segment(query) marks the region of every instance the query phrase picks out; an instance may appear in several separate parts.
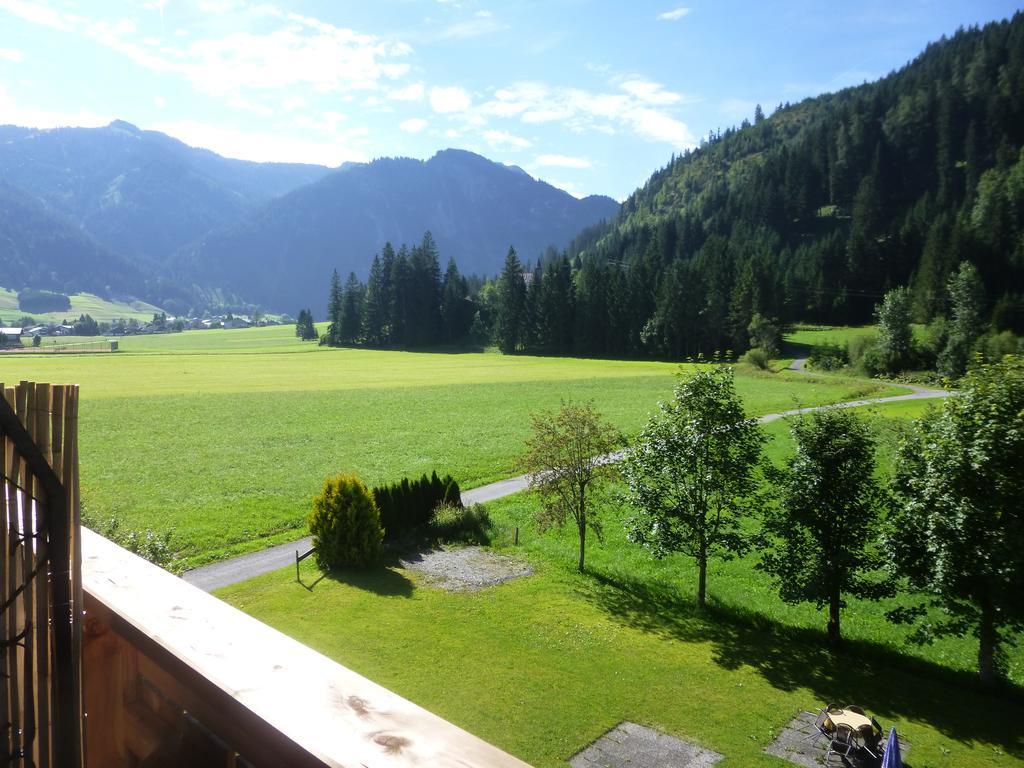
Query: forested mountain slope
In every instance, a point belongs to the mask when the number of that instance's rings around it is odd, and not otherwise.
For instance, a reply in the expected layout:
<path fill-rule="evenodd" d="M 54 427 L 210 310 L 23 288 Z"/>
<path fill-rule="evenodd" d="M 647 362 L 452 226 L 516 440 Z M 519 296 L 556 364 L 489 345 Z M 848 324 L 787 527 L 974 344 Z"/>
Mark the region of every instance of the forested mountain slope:
<path fill-rule="evenodd" d="M 301 306 L 323 306 L 328 279 L 334 269 L 343 274 L 353 271 L 365 276 L 376 253 L 388 243 L 417 242 L 429 230 L 445 258 L 454 258 L 464 273 L 496 273 L 510 245 L 533 259 L 551 245 L 563 248 L 580 229 L 616 215 L 619 204 L 610 198 L 595 196 L 580 200 L 519 170 L 462 150 L 444 150 L 425 162 L 409 158 L 380 159 L 368 164 L 350 164 L 318 181 L 273 201 L 236 224 L 210 234 L 181 251 L 174 273 L 183 281 L 233 291 L 271 309 L 295 312 Z"/>
<path fill-rule="evenodd" d="M 141 130 L 121 120 L 104 127 L 40 130 L 10 126 L 0 126 L 0 180 L 29 193 L 57 213 L 76 224 L 103 246 L 133 262 L 161 264 L 178 248 L 213 229 L 232 223 L 256 206 L 324 176 L 330 170 L 321 166 L 252 162 L 223 158 L 207 150 L 192 148 L 161 132 Z"/>
<path fill-rule="evenodd" d="M 145 292 L 146 278 L 137 266 L 103 248 L 74 224 L 51 211 L 30 195 L 0 182 L 0 284 L 19 288 L 28 286 L 62 292 L 87 291 L 102 295 L 131 293 L 136 296 Z"/>
<path fill-rule="evenodd" d="M 1024 13 L 1010 20 L 961 31 L 932 45 L 907 66 L 876 82 L 784 106 L 769 116 L 709 138 L 699 149 L 674 159 L 625 202 L 616 220 L 580 234 L 571 251 L 583 264 L 575 279 L 577 310 L 590 320 L 578 325 L 577 349 L 591 353 L 647 353 L 681 355 L 747 346 L 747 327 L 755 312 L 780 319 L 843 323 L 866 323 L 885 290 L 905 283 L 911 285 L 916 319 L 924 322 L 945 311 L 947 278 L 962 260 L 974 261 L 986 284 L 990 312 L 997 325 L 1024 332 Z"/>

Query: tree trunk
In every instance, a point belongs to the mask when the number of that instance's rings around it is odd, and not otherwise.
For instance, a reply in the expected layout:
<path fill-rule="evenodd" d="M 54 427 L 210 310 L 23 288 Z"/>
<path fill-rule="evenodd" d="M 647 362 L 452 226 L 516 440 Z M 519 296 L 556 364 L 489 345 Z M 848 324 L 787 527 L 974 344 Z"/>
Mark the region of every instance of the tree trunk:
<path fill-rule="evenodd" d="M 581 491 L 580 500 L 580 514 L 578 518 L 579 542 L 579 549 L 578 572 L 585 572 L 585 550 L 586 528 L 585 498 Z"/>
<path fill-rule="evenodd" d="M 697 600 L 697 605 L 699 609 L 704 609 L 706 602 L 707 559 L 706 547 L 702 546 L 698 558 L 699 574 Z"/>
<path fill-rule="evenodd" d="M 988 688 L 994 687 L 1000 682 L 1000 672 L 996 659 L 998 639 L 994 621 L 995 613 L 990 601 L 986 599 L 981 603 L 981 616 L 979 622 L 979 634 L 978 667 L 980 680 Z"/>
<path fill-rule="evenodd" d="M 839 590 L 834 590 L 830 596 L 829 603 L 829 616 L 827 628 L 828 638 L 830 645 L 837 646 L 841 643 L 840 618 L 840 595 Z"/>

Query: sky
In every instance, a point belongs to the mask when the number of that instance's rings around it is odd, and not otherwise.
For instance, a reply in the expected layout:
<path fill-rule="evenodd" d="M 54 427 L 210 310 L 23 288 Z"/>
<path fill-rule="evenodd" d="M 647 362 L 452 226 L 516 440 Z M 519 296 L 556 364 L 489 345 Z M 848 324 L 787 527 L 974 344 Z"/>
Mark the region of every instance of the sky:
<path fill-rule="evenodd" d="M 485 0 L 143 0 L 122 3 L 102 0 L 0 0 L 0 123 L 45 128 L 68 125 L 99 126 L 118 118 L 230 157 L 336 165 L 386 156 L 428 158 L 445 147 L 463 148 L 521 168 L 577 196 L 605 193 L 621 201 L 675 154 L 698 145 L 702 136 L 751 118 L 758 102 L 769 115 L 777 105 L 877 79 L 913 59 L 928 43 L 964 27 L 1011 16 L 1019 5 L 995 0 L 775 1 L 699 0 L 548 0 L 493 2 Z"/>

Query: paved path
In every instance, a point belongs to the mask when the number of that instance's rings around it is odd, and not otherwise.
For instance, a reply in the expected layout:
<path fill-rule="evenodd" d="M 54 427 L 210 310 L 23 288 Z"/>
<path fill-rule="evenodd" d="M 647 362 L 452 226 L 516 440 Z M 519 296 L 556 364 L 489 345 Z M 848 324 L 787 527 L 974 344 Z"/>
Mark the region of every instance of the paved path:
<path fill-rule="evenodd" d="M 296 551 L 306 552 L 310 547 L 312 540 L 309 537 L 226 560 L 186 572 L 182 577 L 189 583 L 206 591 L 210 591 L 294 564 Z M 946 390 L 907 385 L 902 385 L 913 391 L 904 395 L 870 398 L 829 405 L 801 408 L 765 415 L 758 418 L 759 423 L 768 423 L 782 418 L 820 410 L 861 407 L 881 403 L 944 397 L 949 394 Z M 466 491 L 461 494 L 462 504 L 484 503 L 525 490 L 528 484 L 528 476 L 522 475 Z M 799 358 L 790 363 L 789 369 L 806 374 L 806 358 Z M 607 455 L 604 460 L 616 461 L 622 457 L 622 451 Z"/>

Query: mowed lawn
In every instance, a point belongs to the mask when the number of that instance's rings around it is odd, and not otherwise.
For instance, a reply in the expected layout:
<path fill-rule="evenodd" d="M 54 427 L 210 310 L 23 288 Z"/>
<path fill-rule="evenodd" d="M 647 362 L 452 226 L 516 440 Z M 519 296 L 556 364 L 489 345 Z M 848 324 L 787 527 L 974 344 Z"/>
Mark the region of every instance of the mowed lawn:
<path fill-rule="evenodd" d="M 290 326 L 124 338 L 121 353 L 0 357 L 0 381 L 28 380 L 81 384 L 80 441 L 83 503 L 92 519 L 118 518 L 122 528 L 172 532 L 172 543 L 190 566 L 302 535 L 309 502 L 329 473 L 353 471 L 372 484 L 430 471 L 451 472 L 466 488 L 516 473 L 515 457 L 521 451 L 531 411 L 557 407 L 561 399 L 590 400 L 627 434 L 635 432 L 660 400 L 669 396 L 680 366 L 671 363 L 506 356 L 492 353 L 415 353 L 326 348 L 296 340 Z M 846 400 L 886 389 L 873 382 L 782 374 L 740 373 L 737 383 L 751 413 L 766 413 L 804 405 Z"/>
<path fill-rule="evenodd" d="M 827 651 L 823 615 L 811 606 L 786 606 L 754 566 L 754 556 L 712 566 L 709 576 L 710 609 L 703 616 L 694 609 L 695 567 L 683 556 L 657 561 L 625 539 L 622 508 L 611 495 L 603 506 L 605 543 L 589 542 L 587 575 L 574 572 L 576 540 L 571 530 L 540 535 L 531 521 L 537 499 L 521 493 L 490 504 L 496 550 L 531 561 L 534 575 L 474 593 L 451 593 L 431 587 L 416 574 L 395 565 L 325 577 L 308 561 L 303 564 L 303 587 L 288 568 L 217 592 L 223 599 L 357 671 L 535 765 L 558 767 L 615 724 L 629 719 L 699 743 L 726 755 L 722 766 L 787 766 L 762 751 L 797 711 L 818 708 L 830 702 L 861 704 L 912 744 L 907 761 L 916 768 L 950 765 L 983 768 L 1024 765 L 1024 708 L 1019 697 L 1006 699 L 985 695 L 973 685 L 974 642 L 950 639 L 924 649 L 906 644 L 906 630 L 885 621 L 883 606 L 854 600 L 844 613 L 845 650 Z M 880 454 L 885 465 L 901 420 L 919 414 L 926 405 L 915 401 L 873 408 L 884 448 Z M 770 458 L 781 461 L 790 449 L 786 422 L 768 425 Z M 1018 685 L 1024 680 L 1024 653 L 1019 647 L 1010 654 L 1011 672 Z M 521 546 L 512 547 L 513 527 L 520 527 Z"/>

